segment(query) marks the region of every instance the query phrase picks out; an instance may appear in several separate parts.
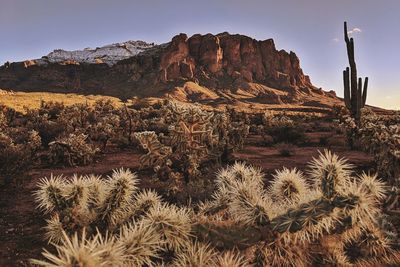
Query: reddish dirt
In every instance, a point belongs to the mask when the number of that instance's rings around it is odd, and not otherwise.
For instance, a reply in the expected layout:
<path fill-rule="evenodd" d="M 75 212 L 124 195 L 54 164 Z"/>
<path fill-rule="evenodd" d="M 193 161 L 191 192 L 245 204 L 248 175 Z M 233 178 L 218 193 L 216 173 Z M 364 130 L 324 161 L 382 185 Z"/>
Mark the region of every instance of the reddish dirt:
<path fill-rule="evenodd" d="M 189 200 L 188 195 L 193 199 L 203 199 L 209 194 L 213 187 L 212 181 L 215 176 L 216 168 L 211 168 L 200 180 L 184 185 L 184 189 L 177 194 L 170 181 L 162 182 L 152 178 L 151 171 L 138 171 L 140 151 L 109 151 L 96 163 L 88 166 L 68 168 L 35 168 L 30 173 L 30 179 L 25 181 L 22 185 L 15 187 L 0 188 L 0 266 L 27 266 L 29 258 L 40 258 L 42 247 L 50 248 L 43 239 L 45 221 L 44 217 L 35 207 L 35 203 L 32 194 L 39 179 L 52 173 L 70 176 L 75 173 L 80 174 L 94 173 L 99 174 L 108 174 L 115 168 L 125 167 L 138 172 L 142 188 L 153 188 L 160 192 L 164 198 L 182 203 Z M 250 136 L 243 150 L 235 154 L 236 159 L 243 160 L 263 168 L 268 178 L 276 168 L 289 167 L 295 167 L 305 171 L 307 163 L 314 157 L 318 157 L 318 150 L 322 151 L 325 147 L 317 146 L 321 136 L 328 135 L 332 137 L 333 133 L 324 132 L 307 133 L 308 145 L 303 147 L 296 147 L 296 156 L 286 157 L 280 156 L 276 148 L 260 146 L 261 140 L 260 136 Z M 343 141 L 343 137 L 335 136 L 338 142 L 330 148 L 342 157 L 348 158 L 349 162 L 357 166 L 356 172 L 372 168 L 373 158 L 361 151 L 351 151 L 346 148 Z"/>

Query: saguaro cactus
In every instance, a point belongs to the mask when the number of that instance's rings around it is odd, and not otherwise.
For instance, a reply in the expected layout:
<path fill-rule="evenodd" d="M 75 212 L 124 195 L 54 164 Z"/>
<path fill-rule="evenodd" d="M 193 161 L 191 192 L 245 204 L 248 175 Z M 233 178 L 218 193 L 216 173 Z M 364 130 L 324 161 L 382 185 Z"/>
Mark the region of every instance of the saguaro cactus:
<path fill-rule="evenodd" d="M 362 78 L 357 78 L 357 71 L 354 54 L 354 42 L 353 38 L 349 38 L 347 28 L 347 22 L 344 22 L 344 37 L 346 44 L 350 68 L 348 67 L 343 71 L 344 91 L 344 98 L 346 107 L 348 108 L 350 112 L 352 117 L 359 121 L 361 114 L 361 108 L 365 107 L 367 93 L 368 81 L 368 77 L 365 78 L 364 87 L 362 83 Z"/>

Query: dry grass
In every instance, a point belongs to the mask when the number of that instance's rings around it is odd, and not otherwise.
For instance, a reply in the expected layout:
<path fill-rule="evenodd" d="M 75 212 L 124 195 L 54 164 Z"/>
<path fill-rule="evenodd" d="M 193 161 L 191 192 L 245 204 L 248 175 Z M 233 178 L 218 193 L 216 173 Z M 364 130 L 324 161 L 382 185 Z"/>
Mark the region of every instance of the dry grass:
<path fill-rule="evenodd" d="M 66 105 L 70 105 L 78 103 L 85 103 L 92 104 L 99 100 L 111 100 L 116 106 L 122 105 L 122 101 L 118 98 L 108 96 L 92 95 L 82 95 L 69 93 L 69 94 L 60 93 L 40 92 L 14 92 L 10 91 L 0 90 L 0 103 L 9 107 L 13 108 L 19 112 L 25 113 L 27 109 L 32 109 L 39 108 L 41 101 L 49 102 L 51 101 L 64 103 Z"/>
<path fill-rule="evenodd" d="M 99 100 L 111 100 L 115 105 L 119 106 L 123 104 L 122 100 L 115 97 L 99 95 L 83 95 L 71 93 L 32 92 L 19 92 L 0 89 L 0 104 L 13 108 L 19 112 L 26 113 L 26 109 L 32 109 L 39 108 L 41 101 L 50 102 L 50 101 L 61 102 L 68 106 L 77 103 L 85 103 L 92 104 Z M 207 110 L 217 109 L 220 110 L 226 110 L 226 106 L 233 107 L 238 111 L 243 111 L 247 113 L 253 113 L 269 111 L 275 114 L 280 114 L 283 112 L 288 116 L 306 115 L 318 118 L 323 116 L 327 109 L 315 107 L 314 106 L 313 111 L 306 111 L 302 109 L 306 108 L 300 104 L 262 104 L 254 102 L 249 103 L 240 98 L 235 104 L 218 103 L 213 98 L 208 101 L 204 101 L 200 106 Z M 143 98 L 134 98 L 128 100 L 128 104 L 133 104 L 139 101 L 143 102 L 144 101 L 148 104 L 153 104 L 164 99 L 164 98 L 153 97 Z M 177 95 L 171 95 L 165 98 L 172 98 L 181 102 L 183 101 Z M 195 91 L 199 88 L 191 87 L 192 90 L 197 92 L 197 94 L 205 94 L 205 92 Z M 187 102 L 186 100 L 182 102 Z"/>

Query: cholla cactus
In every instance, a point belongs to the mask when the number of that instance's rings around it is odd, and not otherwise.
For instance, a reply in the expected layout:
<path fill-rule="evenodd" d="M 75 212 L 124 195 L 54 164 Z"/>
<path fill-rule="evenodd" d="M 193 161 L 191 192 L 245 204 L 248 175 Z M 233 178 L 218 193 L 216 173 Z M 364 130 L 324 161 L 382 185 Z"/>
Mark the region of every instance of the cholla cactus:
<path fill-rule="evenodd" d="M 100 175 L 95 175 L 91 174 L 86 176 L 82 178 L 88 189 L 88 210 L 90 211 L 95 207 L 99 206 L 102 202 L 103 203 L 106 196 L 106 183 L 102 178 Z"/>
<path fill-rule="evenodd" d="M 160 143 L 157 136 L 155 132 L 151 131 L 147 131 L 145 132 L 135 133 L 134 135 L 139 141 L 144 149 L 148 150 L 147 154 L 141 156 L 140 161 L 141 167 L 156 167 L 167 166 L 171 164 L 171 162 L 169 158 L 172 152 L 171 148 Z"/>
<path fill-rule="evenodd" d="M 121 223 L 126 217 L 126 213 L 130 210 L 130 206 L 133 204 L 132 197 L 137 189 L 137 175 L 132 173 L 128 170 L 120 169 L 118 170 L 114 170 L 113 174 L 109 176 L 106 182 L 105 193 L 104 199 L 98 208 L 98 212 L 99 216 L 98 219 L 101 223 L 105 223 L 107 227 L 113 229 Z"/>
<path fill-rule="evenodd" d="M 91 239 L 87 239 L 85 232 L 83 232 L 80 238 L 79 238 L 77 233 L 71 238 L 64 233 L 61 244 L 56 246 L 58 256 L 56 256 L 47 251 L 45 251 L 42 255 L 50 261 L 32 260 L 32 263 L 39 266 L 49 267 L 56 266 L 88 266 L 92 267 L 97 266 L 102 266 L 102 262 L 101 255 L 107 251 L 103 250 L 99 250 L 97 246 L 98 244 L 98 237 Z"/>
<path fill-rule="evenodd" d="M 377 219 L 380 215 L 378 203 L 385 192 L 385 186 L 374 178 L 364 175 L 357 179 L 351 178 L 351 166 L 331 152 L 325 151 L 319 158 L 312 160 L 309 174 L 314 184 L 309 187 L 303 178 L 300 183 L 295 183 L 291 180 L 298 180 L 300 175 L 295 170 L 291 171 L 286 169 L 279 173 L 270 188 L 272 199 L 264 192 L 258 180 L 249 179 L 249 175 L 239 176 L 241 179 L 233 179 L 230 169 L 221 171 L 218 176 L 217 185 L 216 199 L 206 205 L 208 209 L 219 203 L 226 203 L 226 207 L 236 221 L 249 227 L 254 226 L 262 229 L 269 228 L 277 235 L 274 241 L 268 241 L 261 251 L 257 261 L 278 265 L 298 266 L 311 264 L 311 253 L 321 253 L 316 251 L 312 251 L 310 245 L 320 242 L 322 246 L 328 250 L 328 255 L 345 262 L 344 258 L 335 254 L 337 250 L 325 246 L 330 242 L 325 237 L 339 235 L 339 242 L 345 242 L 347 236 L 352 236 L 352 233 L 362 232 L 376 226 Z M 393 243 L 389 245 L 390 249 L 385 249 L 387 243 L 374 243 L 374 250 L 386 251 L 387 255 L 392 255 L 389 260 L 384 256 L 385 262 L 394 262 L 396 253 Z M 288 202 L 287 196 L 292 194 L 285 194 L 288 188 L 300 188 L 289 192 L 301 191 L 296 201 L 291 201 L 290 205 L 284 204 Z M 290 186 L 284 185 L 288 180 L 292 182 Z M 338 230 L 338 228 L 348 229 L 343 232 Z M 245 169 L 241 167 L 242 173 L 246 173 Z M 280 191 L 280 197 L 274 196 Z"/>
<path fill-rule="evenodd" d="M 232 251 L 228 251 L 223 254 L 218 256 L 216 260 L 216 266 L 221 267 L 238 267 L 247 266 L 248 264 L 244 257 L 239 255 L 239 254 Z"/>
<path fill-rule="evenodd" d="M 365 191 L 367 194 L 372 196 L 378 201 L 382 201 L 386 196 L 387 189 L 388 189 L 384 182 L 378 179 L 378 175 L 376 174 L 371 175 L 371 174 L 362 173 L 359 177 L 361 190 Z"/>
<path fill-rule="evenodd" d="M 92 175 L 84 177 L 75 176 L 68 182 L 61 176 L 57 177 L 43 178 L 39 184 L 39 189 L 35 194 L 40 209 L 53 215 L 46 226 L 46 236 L 51 242 L 58 243 L 57 248 L 58 256 L 53 256 L 46 251 L 45 256 L 56 265 L 68 266 L 70 257 L 79 257 L 76 261 L 80 264 L 93 262 L 94 266 L 134 266 L 151 265 L 162 249 L 169 248 L 177 251 L 184 248 L 190 237 L 191 223 L 189 210 L 161 203 L 161 199 L 155 192 L 145 191 L 135 194 L 137 181 L 136 176 L 128 170 L 116 170 L 105 180 Z M 34 262 L 43 266 L 52 266 L 51 263 L 36 261 Z M 82 232 L 82 239 L 78 239 L 77 232 Z M 93 238 L 87 237 L 87 229 Z M 72 240 L 68 237 L 76 231 Z M 104 233 L 95 232 L 95 228 Z M 114 232 L 119 234 L 113 236 Z"/>
<path fill-rule="evenodd" d="M 162 238 L 159 232 L 149 225 L 142 221 L 140 222 L 133 222 L 126 225 L 122 227 L 119 236 L 118 243 L 122 246 L 124 250 L 125 260 L 123 266 L 151 266 L 153 258 L 157 257 L 159 252 L 162 248 L 163 242 Z"/>
<path fill-rule="evenodd" d="M 51 174 L 50 178 L 45 177 L 40 180 L 38 184 L 38 189 L 35 193 L 36 200 L 38 203 L 38 207 L 42 210 L 47 213 L 54 212 L 58 212 L 64 209 L 67 204 L 65 202 L 64 196 L 63 196 L 65 188 L 65 184 L 61 176 L 54 176 Z"/>
<path fill-rule="evenodd" d="M 263 175 L 259 169 L 241 163 L 237 163 L 218 172 L 216 181 L 217 189 L 212 198 L 201 205 L 199 212 L 186 208 L 164 203 L 156 193 L 151 191 L 136 192 L 136 178 L 127 171 L 116 171 L 106 182 L 95 176 L 74 178 L 68 183 L 56 177 L 42 180 L 36 195 L 42 209 L 52 215 L 46 229 L 52 242 L 59 242 L 57 256 L 47 252 L 46 257 L 51 261 L 63 262 L 78 255 L 82 255 L 77 262 L 83 259 L 101 266 L 112 266 L 112 262 L 119 266 L 164 266 L 165 262 L 176 266 L 246 266 L 251 263 L 255 266 L 308 266 L 334 264 L 342 266 L 379 266 L 398 262 L 400 258 L 396 228 L 381 214 L 380 205 L 386 193 L 386 186 L 374 175 L 362 174 L 357 177 L 352 177 L 350 166 L 336 155 L 326 151 L 310 163 L 310 177 L 304 178 L 300 171 L 285 169 L 277 172 L 269 188 L 265 190 Z M 71 240 L 78 240 L 76 235 L 71 239 L 75 231 L 86 235 L 85 226 L 91 238 L 65 243 L 66 238 L 58 238 L 65 235 Z M 226 250 L 236 247 L 241 249 L 245 255 L 254 252 L 254 258 L 246 260 L 237 254 Z M 35 261 L 43 266 L 53 266 L 48 263 Z M 220 256 L 214 246 L 223 251 Z"/>
<path fill-rule="evenodd" d="M 49 161 L 53 164 L 57 164 L 61 163 L 69 166 L 84 165 L 91 163 L 94 159 L 95 155 L 99 152 L 99 149 L 92 145 L 87 143 L 87 136 L 83 134 L 69 134 L 67 137 L 59 138 L 55 141 L 49 143 Z"/>
<path fill-rule="evenodd" d="M 99 231 L 95 237 L 97 240 L 96 248 L 100 253 L 100 262 L 105 266 L 123 266 L 126 261 L 128 260 L 128 256 L 126 252 L 126 248 L 124 247 L 122 242 L 120 242 L 120 238 L 110 235 L 107 232 L 104 237 Z"/>
<path fill-rule="evenodd" d="M 235 194 L 246 194 L 245 191 L 249 191 L 250 197 L 254 197 L 253 201 L 263 203 L 263 199 L 259 199 L 260 189 L 262 192 L 263 184 L 263 175 L 260 169 L 245 165 L 244 163 L 236 162 L 233 166 L 220 170 L 217 174 L 216 185 L 217 183 L 217 191 L 212 195 L 213 200 L 209 202 L 204 203 L 201 208 L 201 212 L 205 214 L 214 214 L 229 207 L 232 203 L 233 196 L 232 192 L 238 187 L 243 187 L 243 191 L 235 191 Z M 235 208 L 231 208 L 232 212 L 236 212 Z"/>
<path fill-rule="evenodd" d="M 269 191 L 273 199 L 274 200 L 280 202 L 297 203 L 300 199 L 300 198 L 310 193 L 304 177 L 302 173 L 295 168 L 291 170 L 284 167 L 282 170 L 277 170 L 274 176 L 275 179 L 269 189 Z"/>
<path fill-rule="evenodd" d="M 186 248 L 182 251 L 178 253 L 175 261 L 173 262 L 173 266 L 180 267 L 187 267 L 210 266 L 216 266 L 215 260 L 216 252 L 208 245 L 196 242 L 192 243 L 188 243 Z"/>
<path fill-rule="evenodd" d="M 331 152 L 327 150 L 325 150 L 323 155 L 320 151 L 320 157 L 317 159 L 314 158 L 310 165 L 309 176 L 315 180 L 315 184 L 320 187 L 325 197 L 330 198 L 334 196 L 338 192 L 339 194 L 341 190 L 345 190 L 350 177 L 351 171 L 352 166 L 346 163 L 346 159 L 339 159 L 339 157 Z"/>
<path fill-rule="evenodd" d="M 273 243 L 266 246 L 261 250 L 263 262 L 263 266 L 307 266 L 310 264 L 310 260 L 307 258 L 308 254 L 305 247 L 300 245 L 286 245 L 278 242 Z"/>
<path fill-rule="evenodd" d="M 249 126 L 247 120 L 232 121 L 227 113 L 207 111 L 196 105 L 182 104 L 170 101 L 157 110 L 147 108 L 140 110 L 139 118 L 147 123 L 147 131 L 135 133 L 136 137 L 144 148 L 149 152 L 141 157 L 142 166 L 152 167 L 159 171 L 167 166 L 173 166 L 182 173 L 186 181 L 200 174 L 200 165 L 207 160 L 214 160 L 218 163 L 227 161 L 231 152 L 243 147 L 245 139 L 249 132 Z M 156 132 L 162 132 L 158 137 Z M 156 131 L 149 131 L 150 128 Z M 154 118 L 151 114 L 154 113 Z"/>
<path fill-rule="evenodd" d="M 139 192 L 134 196 L 133 205 L 131 208 L 132 210 L 130 213 L 131 218 L 138 219 L 146 214 L 150 209 L 154 208 L 159 205 L 161 205 L 161 197 L 155 192 L 151 190 L 145 190 L 140 192 Z"/>
<path fill-rule="evenodd" d="M 245 138 L 248 136 L 250 128 L 248 120 L 246 119 L 246 115 L 238 116 L 226 113 L 216 113 L 212 119 L 213 125 L 213 131 L 217 138 L 215 138 L 216 148 L 221 152 L 227 153 L 226 152 L 227 147 L 233 151 L 243 149 L 244 143 Z M 235 118 L 238 121 L 234 121 Z"/>
<path fill-rule="evenodd" d="M 50 243 L 54 243 L 56 244 L 61 242 L 64 234 L 65 234 L 64 227 L 61 221 L 60 222 L 60 217 L 57 213 L 50 218 L 51 219 L 46 220 L 47 224 L 45 227 L 45 237 L 48 241 Z"/>
<path fill-rule="evenodd" d="M 171 146 L 178 159 L 182 160 L 186 163 L 183 166 L 183 170 L 187 179 L 191 177 L 199 175 L 198 167 L 201 161 L 203 161 L 208 155 L 210 146 L 212 146 L 214 142 L 213 130 L 212 128 L 211 119 L 214 114 L 203 110 L 196 106 L 192 105 L 179 105 L 176 103 L 171 103 L 170 108 L 176 117 L 174 123 L 169 128 Z"/>
<path fill-rule="evenodd" d="M 232 189 L 230 201 L 228 205 L 229 211 L 233 218 L 239 222 L 250 225 L 255 225 L 264 226 L 270 224 L 270 219 L 272 212 L 272 207 L 271 202 L 265 197 L 265 194 L 262 189 L 256 187 L 246 182 L 242 182 L 238 181 Z"/>
<path fill-rule="evenodd" d="M 35 197 L 39 208 L 45 212 L 53 214 L 52 218 L 48 221 L 47 232 L 47 237 L 51 240 L 59 240 L 60 236 L 60 231 L 65 231 L 69 233 L 80 231 L 85 227 L 91 230 L 90 235 L 96 227 L 103 230 L 113 230 L 130 217 L 131 209 L 133 202 L 133 195 L 137 189 L 136 184 L 137 184 L 136 175 L 131 173 L 129 170 L 120 169 L 115 171 L 107 180 L 103 181 L 98 177 L 93 176 L 89 177 L 81 177 L 75 176 L 67 182 L 63 176 L 53 176 L 41 179 L 38 185 L 39 189 L 35 193 Z"/>
<path fill-rule="evenodd" d="M 187 209 L 165 204 L 161 204 L 155 206 L 150 209 L 143 220 L 147 224 L 149 225 L 162 236 L 166 247 L 174 251 L 178 251 L 185 247 L 188 243 L 190 238 L 191 226 L 190 211 Z"/>

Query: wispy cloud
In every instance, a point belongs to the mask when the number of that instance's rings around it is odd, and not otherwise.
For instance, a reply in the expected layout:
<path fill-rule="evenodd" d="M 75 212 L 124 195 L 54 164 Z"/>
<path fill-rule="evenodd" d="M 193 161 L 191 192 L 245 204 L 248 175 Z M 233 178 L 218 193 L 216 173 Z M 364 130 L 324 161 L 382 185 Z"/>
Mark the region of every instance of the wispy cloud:
<path fill-rule="evenodd" d="M 357 33 L 361 33 L 362 31 L 360 28 L 356 27 L 348 31 L 348 34 L 351 35 Z"/>
<path fill-rule="evenodd" d="M 362 33 L 362 29 L 357 27 L 355 27 L 350 30 L 348 30 L 348 35 L 352 35 Z M 336 37 L 334 38 L 332 38 L 331 41 L 337 43 L 339 43 L 340 39 Z"/>

